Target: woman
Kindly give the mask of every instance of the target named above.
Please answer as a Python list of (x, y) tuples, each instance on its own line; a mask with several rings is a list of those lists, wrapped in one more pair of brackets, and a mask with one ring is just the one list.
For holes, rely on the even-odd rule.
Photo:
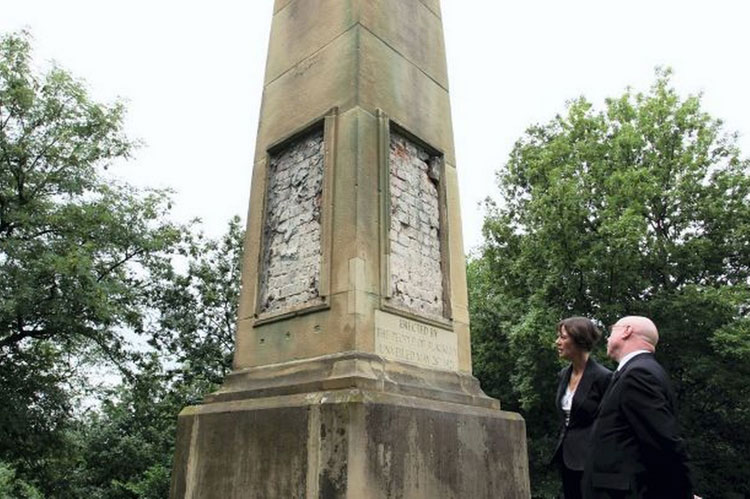
[(590, 352), (597, 341), (601, 338), (601, 334), (592, 321), (583, 317), (572, 317), (558, 322), (556, 346), (560, 357), (570, 361), (570, 365), (560, 371), (556, 402), (561, 419), (561, 431), (552, 461), (559, 465), (561, 472), (565, 499), (581, 498), (581, 482), (590, 433), (598, 407), (613, 373), (590, 358)]

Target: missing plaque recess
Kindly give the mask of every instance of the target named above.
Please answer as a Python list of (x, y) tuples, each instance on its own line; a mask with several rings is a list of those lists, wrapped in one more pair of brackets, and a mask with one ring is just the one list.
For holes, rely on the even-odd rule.
[(441, 187), (440, 183), (443, 160), (441, 155), (420, 144), (404, 133), (391, 129), (389, 134), (388, 155), (388, 243), (390, 259), (390, 304), (398, 308), (404, 309), (420, 316), (442, 319), (445, 315), (444, 285), (441, 212)]
[(269, 157), (261, 263), (260, 296), (259, 309), (260, 313), (272, 313), (307, 305), (321, 303), (320, 282), (322, 255), (321, 239), (322, 235), (321, 213), (322, 209), (325, 153), (323, 127), (319, 126), (306, 133), (276, 148)]

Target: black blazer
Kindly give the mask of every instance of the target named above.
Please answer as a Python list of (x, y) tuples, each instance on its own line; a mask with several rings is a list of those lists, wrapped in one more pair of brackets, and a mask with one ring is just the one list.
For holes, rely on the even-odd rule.
[(645, 353), (635, 356), (614, 375), (612, 383), (602, 402), (592, 435), (591, 452), (586, 463), (583, 481), (583, 498), (626, 498), (691, 499), (693, 487), (687, 456), (682, 439), (678, 435), (675, 413), (675, 396), (667, 374), (651, 354)]
[(589, 358), (578, 386), (573, 397), (569, 425), (565, 427), (565, 415), (561, 406), (563, 397), (570, 380), (572, 365), (560, 370), (557, 394), (555, 401), (560, 418), (560, 430), (552, 462), (563, 463), (568, 469), (582, 471), (584, 467), (587, 455), (591, 429), (601, 400), (608, 386), (612, 372), (591, 358)]

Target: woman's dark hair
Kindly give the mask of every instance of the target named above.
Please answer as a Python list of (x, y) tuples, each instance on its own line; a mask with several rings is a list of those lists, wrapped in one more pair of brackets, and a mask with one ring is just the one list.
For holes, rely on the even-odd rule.
[(601, 337), (601, 333), (594, 323), (590, 319), (583, 317), (571, 317), (560, 321), (557, 325), (556, 330), (559, 335), (563, 326), (568, 336), (572, 338), (574, 343), (586, 352), (590, 352)]

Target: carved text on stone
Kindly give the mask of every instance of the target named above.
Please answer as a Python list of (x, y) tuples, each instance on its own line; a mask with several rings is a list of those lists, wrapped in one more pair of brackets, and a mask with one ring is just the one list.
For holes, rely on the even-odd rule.
[(426, 367), (448, 370), (457, 370), (458, 366), (457, 343), (456, 333), (381, 311), (376, 311), (375, 320), (375, 354), (394, 360), (413, 363)]

